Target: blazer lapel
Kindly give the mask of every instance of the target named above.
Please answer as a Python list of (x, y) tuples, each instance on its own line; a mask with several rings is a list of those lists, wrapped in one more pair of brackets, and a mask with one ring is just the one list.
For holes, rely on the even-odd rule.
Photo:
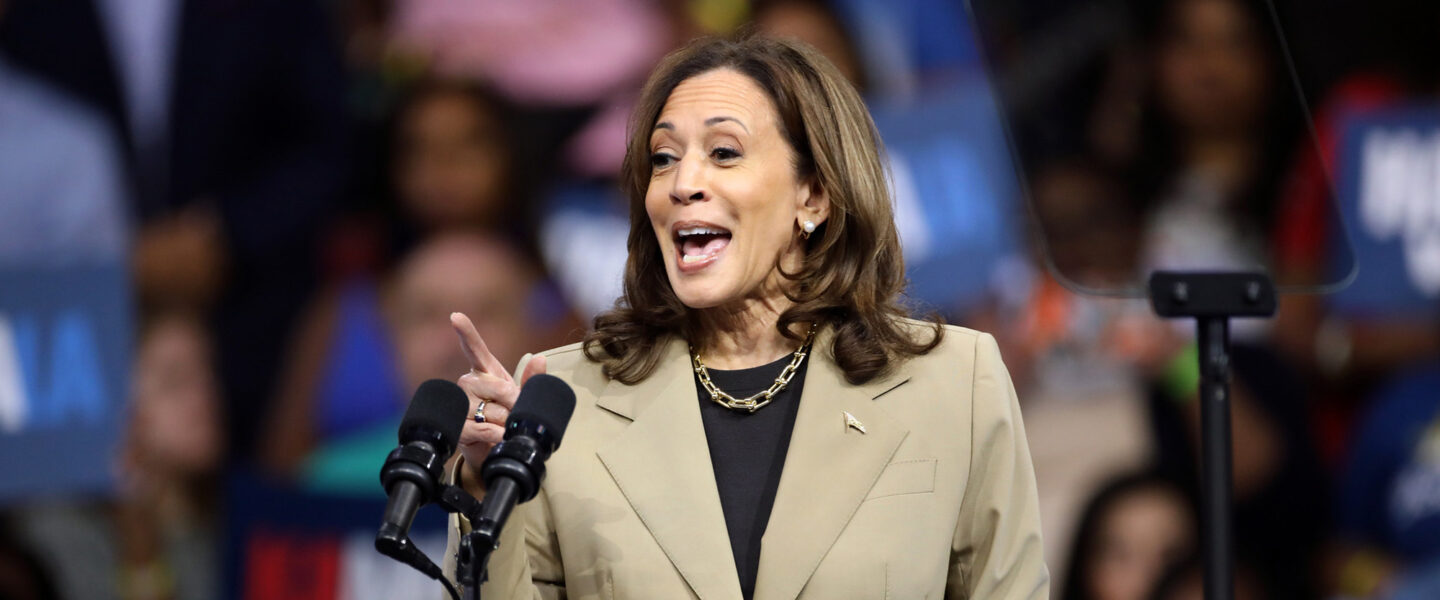
[[(771, 516), (764, 535), (756, 588), (756, 600), (792, 599), (797, 597), (907, 435), (908, 430), (876, 407), (872, 399), (906, 382), (902, 372), (858, 386), (846, 385), (843, 374), (830, 355), (830, 336), (823, 334), (817, 338), (804, 385), (801, 402)], [(865, 430), (851, 425), (850, 416)]]
[(702, 422), (686, 345), (681, 340), (671, 339), (657, 372), (633, 387), (611, 381), (597, 402), (603, 408), (634, 421), (622, 433), (596, 453), (637, 515), (698, 597), (708, 599), (739, 599), (741, 593)]

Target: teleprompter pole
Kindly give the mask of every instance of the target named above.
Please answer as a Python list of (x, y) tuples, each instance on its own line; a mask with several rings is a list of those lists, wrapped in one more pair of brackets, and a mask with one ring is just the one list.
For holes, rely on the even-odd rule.
[(1197, 321), (1200, 368), (1200, 387), (1199, 394), (1202, 441), (1202, 502), (1203, 522), (1207, 524), (1202, 531), (1205, 596), (1208, 600), (1228, 600), (1233, 597), (1232, 484), (1232, 447), (1229, 378), (1229, 362), (1228, 317), (1198, 317)]
[(1152, 305), (1158, 316), (1170, 318), (1193, 317), (1197, 322), (1200, 380), (1199, 389), (1202, 447), (1202, 533), (1204, 568), (1204, 596), (1206, 600), (1232, 600), (1234, 596), (1232, 493), (1232, 446), (1231, 442), (1229, 320), (1234, 317), (1270, 317), (1276, 310), (1276, 297), (1273, 282), (1264, 273), (1156, 271), (1150, 278), (1149, 289)]

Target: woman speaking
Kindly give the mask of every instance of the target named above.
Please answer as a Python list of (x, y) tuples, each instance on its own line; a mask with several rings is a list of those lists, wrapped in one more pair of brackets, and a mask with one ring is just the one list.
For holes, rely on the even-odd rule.
[[(563, 446), (547, 463), (548, 477), (534, 500), (516, 508), (492, 557), (483, 595), (490, 598), (1048, 598), (1034, 476), (1015, 394), (991, 335), (909, 319), (899, 302), (905, 274), (875, 128), (857, 92), (816, 51), (794, 42), (752, 38), (699, 41), (664, 58), (644, 88), (632, 123), (622, 176), (631, 218), (623, 299), (596, 320), (584, 342), (522, 359), (520, 379), (545, 371), (571, 384), (578, 400)], [(478, 467), (500, 437), (519, 388), (462, 314), (451, 317), (473, 369), (459, 380), (472, 404), (453, 478), (481, 498)], [(456, 541), (470, 527), (457, 516), (451, 529), (446, 571), (452, 574)]]

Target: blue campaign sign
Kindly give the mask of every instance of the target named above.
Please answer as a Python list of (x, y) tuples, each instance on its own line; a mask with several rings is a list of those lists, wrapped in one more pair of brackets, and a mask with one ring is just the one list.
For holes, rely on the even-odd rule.
[(998, 113), (983, 78), (977, 76), (942, 92), (933, 92), (914, 104), (888, 105), (880, 102), (871, 109), (888, 154), (895, 192), (897, 226), (900, 233), (910, 286), (908, 294), (930, 309), (959, 312), (974, 306), (988, 289), (1002, 260), (1020, 251), (1017, 198), (1014, 174)]
[[(1339, 152), (1336, 169), (1338, 204), (1352, 235), (1359, 272), (1355, 283), (1332, 298), (1333, 306), (1341, 312), (1357, 316), (1400, 316), (1426, 318), (1440, 315), (1440, 105), (1411, 105), (1359, 111), (1345, 116), (1341, 122)], [(1338, 240), (1331, 247), (1341, 248), (1345, 241)]]
[(0, 269), (0, 474), (0, 504), (44, 494), (106, 491), (112, 486), (114, 454), (124, 424), (132, 332), (127, 270), (119, 265), (60, 269)]

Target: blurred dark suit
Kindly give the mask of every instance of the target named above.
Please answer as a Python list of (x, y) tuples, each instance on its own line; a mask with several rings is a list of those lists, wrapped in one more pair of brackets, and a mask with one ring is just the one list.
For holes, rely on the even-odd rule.
[(323, 217), (336, 206), (347, 174), (348, 119), (345, 104), (346, 78), (327, 13), (312, 0), (179, 0), (172, 66), (167, 135), (160, 147), (136, 148), (119, 69), (96, 0), (9, 0), (0, 24), (0, 49), (16, 64), (103, 111), (127, 145), (127, 161), (133, 190), (133, 214), (140, 226), (202, 203), (220, 215), (230, 273), (214, 313), (235, 458), (247, 458), (258, 419), (270, 395), (278, 355), (290, 324), (314, 281), (314, 243)]

